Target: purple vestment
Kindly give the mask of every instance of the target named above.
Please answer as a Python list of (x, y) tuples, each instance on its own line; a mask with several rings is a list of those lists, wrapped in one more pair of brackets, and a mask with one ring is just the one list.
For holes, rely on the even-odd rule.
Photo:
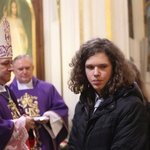
[[(19, 103), (23, 108), (24, 109), (26, 114), (33, 117), (38, 116), (42, 116), (45, 112), (50, 111), (52, 111), (59, 115), (62, 118), (64, 125), (62, 129), (57, 136), (55, 140), (56, 144), (58, 145), (67, 137), (68, 133), (68, 108), (64, 101), (53, 85), (40, 80), (34, 77), (32, 78), (33, 84), (33, 89), (18, 90), (16, 78), (15, 77), (13, 81), (9, 86), (12, 90), (16, 96)], [(37, 146), (43, 150), (54, 150), (54, 147), (53, 142), (51, 137), (47, 131), (43, 126), (44, 125), (36, 124), (35, 130), (37, 138)]]
[[(13, 120), (11, 113), (11, 112), (7, 105), (8, 104), (7, 99), (0, 95), (0, 140), (1, 138), (0, 143), (0, 150), (3, 150), (9, 141), (13, 132), (14, 124), (11, 120), (12, 118)], [(18, 107), (16, 99), (14, 95), (11, 91), (12, 90), (9, 90), (10, 92), (11, 97), (16, 104), (17, 108)], [(7, 92), (0, 92), (7, 97), (8, 97), (8, 96)], [(23, 114), (23, 112), (20, 113)]]

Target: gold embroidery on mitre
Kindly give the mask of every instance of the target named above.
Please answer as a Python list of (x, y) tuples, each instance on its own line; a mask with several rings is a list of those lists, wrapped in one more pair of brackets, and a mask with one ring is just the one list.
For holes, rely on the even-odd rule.
[(32, 117), (39, 116), (40, 116), (40, 111), (38, 107), (38, 100), (37, 102), (38, 97), (36, 96), (28, 95), (30, 94), (26, 93), (19, 99), (17, 99), (20, 105), (25, 111), (26, 114)]

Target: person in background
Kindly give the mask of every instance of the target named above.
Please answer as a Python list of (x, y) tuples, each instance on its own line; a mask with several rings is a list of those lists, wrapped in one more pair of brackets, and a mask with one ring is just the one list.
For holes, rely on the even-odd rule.
[[(134, 63), (134, 61), (129, 60), (128, 63), (129, 61), (129, 65), (131, 65), (133, 72), (135, 75), (135, 81), (141, 90), (142, 93), (144, 98), (144, 103), (147, 109), (149, 120), (149, 134), (150, 132), (150, 96), (147, 90), (146, 85), (142, 76), (141, 72), (140, 71)], [(150, 136), (149, 138), (149, 146), (150, 144)]]
[(17, 100), (14, 94), (6, 84), (10, 79), (11, 75), (12, 67), (12, 47), (11, 42), (10, 27), (9, 23), (5, 17), (0, 24), (0, 140), (0, 150), (8, 150), (12, 149), (23, 150), (28, 150), (27, 141), (29, 136), (28, 133), (29, 130), (34, 128), (34, 123), (35, 125), (33, 118), (29, 117), (30, 116), (25, 115), (23, 109), (18, 105)]
[(36, 144), (35, 149), (48, 150), (58, 150), (59, 148), (59, 144), (67, 137), (68, 133), (68, 108), (64, 101), (54, 86), (50, 83), (45, 82), (33, 76), (33, 70), (34, 68), (33, 63), (30, 56), (28, 55), (20, 55), (13, 59), (13, 71), (15, 75), (15, 77), (13, 81), (9, 86), (12, 91), (15, 92), (18, 102), (23, 108), (24, 109), (26, 114), (33, 117), (36, 123), (35, 126), (36, 139)]
[(144, 97), (144, 101), (145, 105), (148, 105), (149, 102), (150, 104), (149, 100), (150, 102), (150, 97), (148, 93), (147, 89), (142, 76), (141, 73), (137, 67), (134, 63), (133, 60), (131, 62), (129, 59), (128, 63), (129, 61), (129, 65), (131, 65), (131, 67), (135, 76), (135, 81), (138, 85), (141, 90), (142, 93)]
[(96, 38), (88, 41), (83, 44), (72, 59), (70, 65), (72, 68), (70, 78), (68, 82), (69, 89), (76, 94), (80, 94), (79, 102), (76, 104), (74, 117), (73, 118), (73, 123), (68, 143), (68, 150), (94, 150), (98, 149), (103, 150), (109, 149), (114, 150), (128, 150), (134, 149), (139, 150), (143, 149), (145, 150), (149, 150), (148, 116), (141, 91), (135, 82), (135, 76), (130, 65), (128, 63), (120, 49), (113, 43), (107, 39)]

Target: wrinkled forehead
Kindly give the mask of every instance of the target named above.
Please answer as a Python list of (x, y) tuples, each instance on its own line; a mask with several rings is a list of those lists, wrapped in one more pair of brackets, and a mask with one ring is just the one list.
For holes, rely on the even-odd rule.
[(30, 59), (24, 57), (22, 58), (16, 59), (13, 63), (13, 67), (17, 68), (21, 68), (32, 67), (33, 65), (31, 60), (30, 62)]

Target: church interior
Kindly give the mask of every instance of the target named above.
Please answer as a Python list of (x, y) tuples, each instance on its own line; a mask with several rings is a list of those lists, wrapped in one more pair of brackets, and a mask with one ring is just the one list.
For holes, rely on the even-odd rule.
[[(116, 44), (123, 52), (127, 59), (132, 59), (142, 74), (145, 83), (148, 89), (150, 89), (150, 0), (80, 0), (18, 0), (20, 7), (19, 13), (22, 20), (28, 41), (28, 49), (25, 51), (32, 56), (35, 67), (34, 75), (41, 79), (52, 83), (63, 97), (69, 108), (69, 114), (70, 126), (74, 111), (75, 105), (79, 97), (70, 91), (67, 84), (70, 74), (70, 69), (69, 64), (73, 56), (83, 42), (96, 37), (107, 38)], [(2, 5), (0, 7), (1, 8), (0, 17), (4, 14), (4, 7), (8, 0), (0, 0)]]

